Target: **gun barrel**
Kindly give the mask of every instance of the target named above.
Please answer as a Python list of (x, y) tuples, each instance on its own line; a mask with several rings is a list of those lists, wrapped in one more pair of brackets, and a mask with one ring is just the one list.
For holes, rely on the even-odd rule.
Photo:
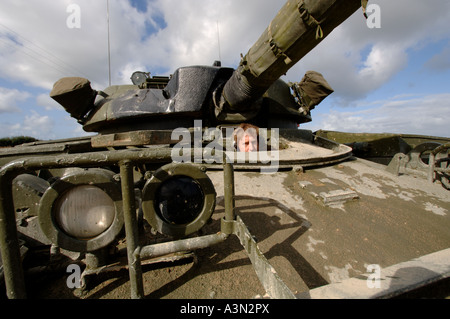
[(224, 87), (222, 93), (221, 107), (231, 112), (238, 112), (248, 109), (256, 100), (260, 98), (269, 87), (326, 37), (335, 28), (343, 22), (361, 7), (361, 0), (289, 0), (278, 13), (256, 43), (252, 46)]

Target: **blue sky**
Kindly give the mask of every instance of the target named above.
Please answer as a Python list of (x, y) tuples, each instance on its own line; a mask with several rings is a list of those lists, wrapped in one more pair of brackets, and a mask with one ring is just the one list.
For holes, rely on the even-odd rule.
[[(282, 78), (287, 81), (299, 81), (307, 70), (315, 70), (322, 73), (334, 89), (334, 93), (312, 111), (312, 122), (301, 127), (312, 130), (325, 129), (353, 132), (387, 132), (445, 136), (449, 137), (450, 99), (449, 81), (450, 77), (450, 0), (420, 0), (373, 0), (368, 2), (377, 5), (380, 10), (380, 28), (369, 28), (361, 12), (357, 12), (332, 33)], [(1, 0), (0, 5), (0, 137), (26, 135), (44, 139), (55, 139), (86, 135), (81, 126), (48, 96), (54, 82), (64, 76), (81, 76), (90, 79), (93, 89), (102, 90), (108, 85), (106, 0), (33, 0)], [(210, 65), (221, 56), (223, 66), (237, 67), (241, 53), (245, 54), (285, 2), (284, 0), (158, 0), (109, 0), (111, 41), (112, 84), (129, 84), (131, 73), (136, 70), (150, 71), (154, 75), (168, 75), (181, 66), (201, 64)], [(80, 27), (68, 28), (67, 21), (72, 12), (67, 9), (74, 4), (80, 8)], [(220, 31), (220, 53), (218, 42), (217, 25)]]

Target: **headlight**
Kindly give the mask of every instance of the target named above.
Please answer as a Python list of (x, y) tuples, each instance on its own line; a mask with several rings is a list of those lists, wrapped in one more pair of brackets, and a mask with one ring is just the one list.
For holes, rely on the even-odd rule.
[(157, 170), (146, 184), (143, 191), (143, 201), (142, 205), (145, 217), (149, 224), (160, 233), (176, 237), (183, 237), (193, 233), (203, 227), (209, 219), (214, 211), (216, 195), (214, 187), (208, 176), (198, 168), (192, 165), (186, 164), (168, 164)]
[(196, 219), (203, 209), (204, 201), (204, 196), (200, 186), (194, 179), (186, 176), (176, 176), (162, 183), (156, 193), (154, 205), (157, 212), (167, 223), (184, 225)]
[(42, 230), (52, 243), (67, 250), (83, 252), (96, 250), (104, 247), (113, 242), (123, 228), (122, 204), (120, 183), (114, 180), (114, 173), (103, 169), (94, 169), (84, 170), (80, 169), (74, 171), (58, 180), (49, 187), (42, 197), (39, 209), (39, 222)]
[(66, 233), (71, 236), (79, 239), (86, 240), (93, 238), (101, 234), (109, 228), (113, 222), (115, 214), (115, 209), (113, 200), (102, 190), (95, 186), (84, 185), (73, 187), (58, 198), (54, 206), (54, 215), (57, 225)]

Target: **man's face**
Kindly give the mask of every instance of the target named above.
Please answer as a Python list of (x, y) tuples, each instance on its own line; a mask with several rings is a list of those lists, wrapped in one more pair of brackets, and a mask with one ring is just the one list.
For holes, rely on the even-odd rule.
[(258, 151), (258, 140), (256, 136), (252, 134), (248, 134), (245, 132), (244, 134), (238, 142), (238, 150), (242, 152), (253, 152)]

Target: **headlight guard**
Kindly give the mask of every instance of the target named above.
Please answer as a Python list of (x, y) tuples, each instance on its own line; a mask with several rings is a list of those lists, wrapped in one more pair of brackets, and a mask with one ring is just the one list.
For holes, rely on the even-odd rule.
[[(104, 169), (92, 168), (94, 169), (76, 169), (54, 182), (46, 191), (42, 197), (39, 207), (39, 222), (42, 230), (52, 243), (64, 249), (81, 252), (89, 252), (97, 250), (104, 247), (113, 242), (122, 230), (124, 225), (122, 207), (122, 200), (120, 183), (113, 179), (114, 173)], [(61, 212), (57, 209), (65, 206), (61, 202), (70, 202), (66, 205), (79, 205), (75, 202), (82, 200), (70, 198), (76, 191), (80, 197), (85, 196), (85, 205), (81, 207), (88, 206), (90, 203), (96, 205), (100, 202), (94, 197), (103, 198), (103, 205), (114, 205), (113, 216), (111, 216), (111, 211), (102, 214), (94, 211), (105, 207), (91, 208), (94, 210), (80, 211), (80, 205), (72, 210), (72, 215), (69, 219), (65, 218), (61, 218)], [(102, 227), (96, 227), (100, 230), (98, 234), (93, 233), (95, 230), (93, 223), (103, 223), (105, 218), (101, 218), (105, 214), (109, 216), (102, 232)], [(97, 216), (98, 221), (89, 221), (91, 225), (87, 225), (88, 217)], [(77, 229), (82, 222), (85, 228), (91, 226), (90, 230)], [(87, 217), (85, 221), (82, 220), (83, 216)], [(89, 234), (83, 236), (83, 232)], [(84, 191), (86, 195), (81, 195)]]
[(204, 226), (211, 216), (215, 208), (216, 194), (213, 184), (207, 175), (199, 168), (190, 164), (182, 164), (172, 163), (164, 166), (157, 170), (146, 184), (143, 191), (142, 200), (142, 206), (145, 218), (154, 229), (163, 234), (179, 238), (187, 236), (197, 231)]

